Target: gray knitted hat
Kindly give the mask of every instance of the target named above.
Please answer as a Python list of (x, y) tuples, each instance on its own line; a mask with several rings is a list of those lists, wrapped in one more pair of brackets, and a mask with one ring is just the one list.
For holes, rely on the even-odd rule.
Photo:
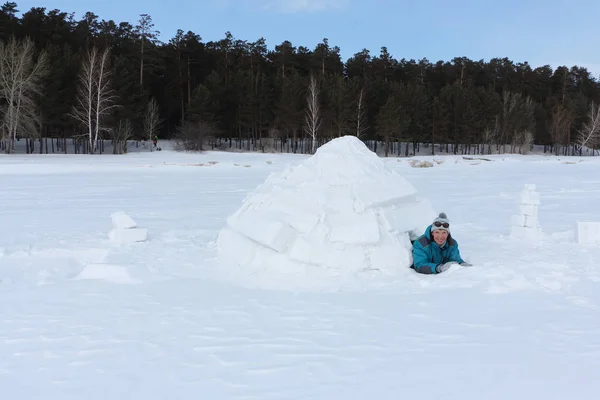
[(434, 220), (432, 224), (431, 231), (432, 232), (436, 230), (444, 230), (450, 233), (449, 223), (449, 219), (448, 219), (446, 214), (442, 212)]

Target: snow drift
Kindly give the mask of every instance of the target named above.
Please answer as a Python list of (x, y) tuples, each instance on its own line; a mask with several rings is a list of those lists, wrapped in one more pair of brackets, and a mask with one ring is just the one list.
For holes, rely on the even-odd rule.
[(228, 218), (226, 226), (220, 231), (217, 242), (221, 267), (230, 270), (237, 267), (234, 275), (264, 279), (261, 286), (277, 288), (303, 286), (313, 288), (336, 284), (365, 274), (370, 277), (396, 275), (400, 272), (407, 273), (412, 262), (412, 246), (409, 238), (419, 235), (436, 215), (429, 202), (419, 197), (414, 187), (403, 177), (387, 168), (381, 159), (354, 136), (346, 136), (333, 140), (319, 148), (314, 155), (299, 165), (271, 175), (246, 198), (240, 208)]

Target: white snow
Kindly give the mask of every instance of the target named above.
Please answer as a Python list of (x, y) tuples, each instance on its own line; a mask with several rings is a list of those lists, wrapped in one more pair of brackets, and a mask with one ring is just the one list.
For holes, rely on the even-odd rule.
[[(377, 271), (344, 278), (358, 284), (349, 288), (339, 276), (321, 274), (322, 257), (342, 257), (355, 263), (337, 274), (360, 269), (361, 257), (312, 250), (319, 241), (294, 241), (294, 259), (308, 259), (296, 276), (277, 276), (273, 268), (262, 272), (263, 285), (277, 290), (240, 287), (249, 276), (223, 276), (216, 239), (229, 218), (272, 173), (284, 178), (283, 170), (309, 173), (318, 170), (331, 176), (314, 180), (324, 184), (341, 172), (305, 166), (308, 157), (298, 155), (205, 153), (189, 154), (166, 151), (123, 155), (0, 155), (1, 198), (0, 223), (0, 391), (2, 399), (80, 400), (113, 399), (151, 400), (168, 399), (390, 399), (531, 400), (594, 399), (600, 391), (600, 265), (597, 245), (578, 245), (576, 221), (597, 221), (600, 198), (600, 157), (493, 156), (477, 165), (456, 156), (416, 157), (433, 163), (432, 168), (412, 168), (408, 159), (384, 159), (387, 168), (410, 182), (419, 196), (430, 200), (433, 208), (447, 213), (464, 257), (475, 265), (470, 268), (457, 268), (440, 275), (419, 275), (411, 271), (379, 278)], [(535, 184), (541, 199), (537, 215), (544, 234), (535, 249), (512, 239), (508, 222), (527, 183)], [(341, 184), (325, 196), (286, 198), (296, 208), (287, 221), (296, 233), (319, 229), (323, 220), (310, 217), (317, 201), (347, 210), (354, 208)], [(121, 209), (152, 234), (147, 241), (125, 246), (111, 241), (106, 234), (113, 227), (109, 215)], [(270, 210), (276, 223), (286, 211), (268, 189), (264, 199), (274, 199)], [(370, 258), (373, 267), (395, 262), (396, 255), (378, 251), (378, 259)], [(282, 254), (282, 265), (289, 267), (292, 251)], [(360, 252), (361, 246), (340, 245), (342, 249)], [(239, 243), (256, 250), (255, 242), (240, 239)], [(233, 250), (253, 258), (252, 252), (240, 247)], [(390, 229), (403, 221), (394, 222), (385, 209)], [(375, 201), (391, 197), (372, 193)], [(232, 274), (248, 270), (230, 267)], [(283, 187), (272, 180), (271, 189)]]
[(228, 275), (243, 285), (274, 289), (326, 290), (344, 285), (362, 287), (364, 279), (388, 279), (392, 276), (404, 276), (411, 273), (412, 255), (411, 237), (434, 219), (435, 213), (428, 200), (419, 198), (416, 190), (405, 178), (388, 168), (383, 161), (354, 136), (345, 136), (333, 140), (319, 148), (315, 154), (296, 166), (271, 175), (248, 196), (238, 210), (229, 217), (218, 238), (218, 246), (223, 276)]

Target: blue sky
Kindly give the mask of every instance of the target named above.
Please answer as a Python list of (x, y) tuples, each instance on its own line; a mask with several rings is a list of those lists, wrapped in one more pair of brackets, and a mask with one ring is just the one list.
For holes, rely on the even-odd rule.
[(431, 61), (446, 60), (463, 56), (476, 60), (497, 57), (508, 57), (516, 62), (528, 61), (533, 67), (548, 64), (555, 68), (560, 65), (578, 65), (587, 67), (597, 79), (600, 75), (600, 51), (597, 44), (600, 39), (600, 25), (597, 20), (600, 10), (600, 0), (506, 0), (493, 2), (485, 0), (215, 0), (86, 0), (58, 0), (16, 1), (21, 12), (34, 6), (75, 12), (78, 19), (85, 11), (92, 11), (102, 19), (136, 22), (140, 13), (150, 14), (164, 41), (174, 36), (177, 29), (190, 30), (200, 35), (204, 42), (223, 38), (226, 31), (230, 31), (235, 38), (253, 41), (264, 36), (270, 49), (285, 40), (289, 40), (296, 46), (303, 45), (313, 49), (324, 37), (328, 38), (330, 45), (339, 45), (344, 60), (367, 47), (376, 56), (384, 45), (395, 58), (419, 59), (425, 57)]

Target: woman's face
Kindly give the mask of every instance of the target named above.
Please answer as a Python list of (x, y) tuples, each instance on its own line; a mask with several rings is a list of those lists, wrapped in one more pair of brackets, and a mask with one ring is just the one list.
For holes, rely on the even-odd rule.
[(439, 245), (441, 245), (445, 243), (447, 239), (448, 235), (448, 232), (444, 230), (436, 230), (432, 233), (433, 235), (434, 241)]

